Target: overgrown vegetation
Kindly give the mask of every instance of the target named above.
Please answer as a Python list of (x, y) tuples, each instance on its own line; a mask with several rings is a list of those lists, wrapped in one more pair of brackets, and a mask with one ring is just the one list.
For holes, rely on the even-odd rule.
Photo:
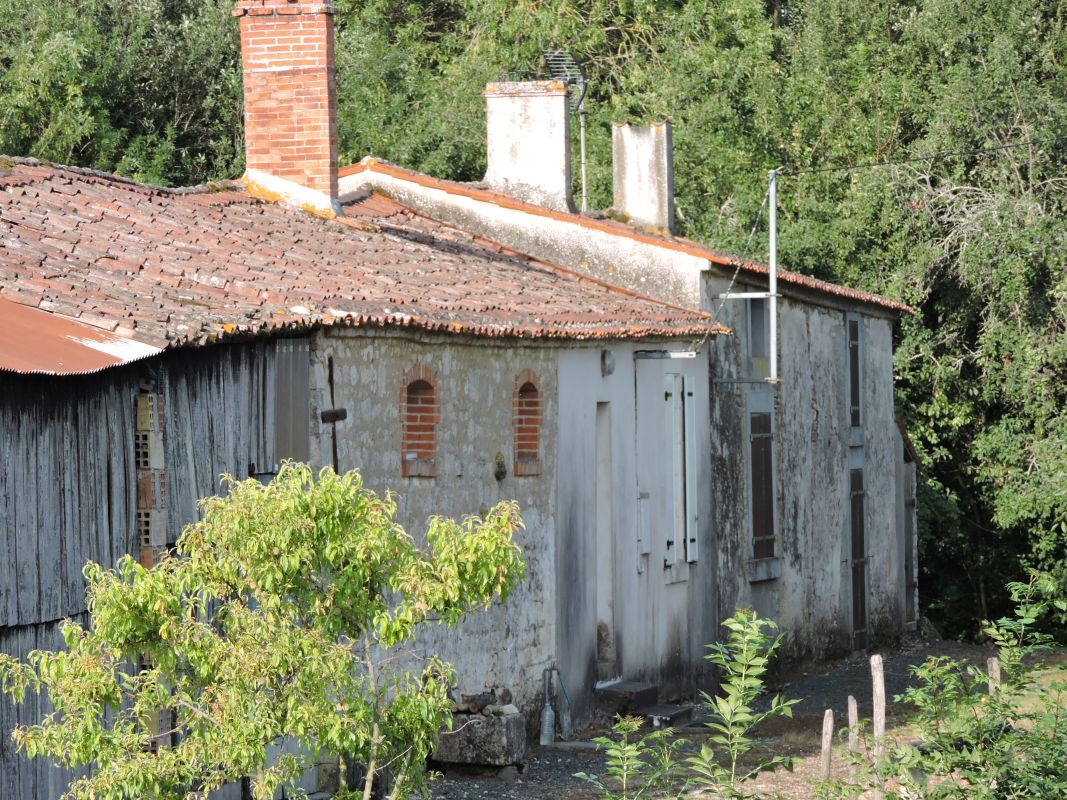
[[(782, 177), (779, 216), (781, 260), (788, 268), (903, 298), (919, 312), (903, 321), (896, 357), (898, 404), (924, 460), (920, 507), (922, 590), (931, 618), (948, 634), (980, 635), (980, 621), (1009, 611), (1002, 580), (1041, 566), (1067, 587), (1067, 82), (1067, 16), (1057, 0), (979, 3), (962, 0), (667, 0), (548, 0), (544, 2), (445, 0), (338, 0), (339, 127), (344, 161), (369, 153), (446, 178), (479, 179), (484, 168), (484, 82), (539, 71), (542, 49), (567, 48), (585, 60), (590, 71), (589, 172), (593, 207), (611, 203), (610, 121), (668, 118), (675, 123), (677, 203), (681, 232), (733, 253), (743, 250), (765, 192), (766, 169), (818, 170)], [(0, 151), (112, 169), (150, 181), (186, 183), (241, 173), (241, 110), (236, 25), (227, 15), (232, 0), (11, 0), (0, 7)], [(897, 162), (888, 168), (862, 169), (870, 162)], [(758, 235), (752, 257), (764, 256)]]
[[(849, 763), (848, 776), (810, 786), (811, 796), (823, 800), (847, 800), (880, 796), (888, 800), (1050, 800), (1067, 796), (1067, 681), (1045, 678), (1038, 655), (1047, 650), (1053, 637), (1039, 631), (1051, 614), (1067, 612), (1067, 604), (1051, 575), (1032, 570), (1027, 581), (1008, 583), (1008, 594), (1016, 605), (1013, 615), (983, 626), (987, 636), (997, 644), (999, 677), (965, 660), (934, 657), (913, 669), (914, 686), (894, 699), (915, 709), (906, 727), (880, 741), (859, 729), (860, 748), (846, 753)], [(687, 739), (665, 729), (642, 733), (640, 719), (620, 718), (613, 727), (613, 734), (595, 740), (607, 759), (603, 778), (583, 773), (576, 775), (598, 788), (604, 800), (638, 800), (652, 797), (675, 800), (695, 791), (726, 800), (768, 796), (767, 789), (751, 791), (749, 782), (762, 772), (793, 765), (787, 757), (759, 752), (758, 727), (774, 717), (790, 716), (792, 702), (775, 697), (757, 713), (756, 699), (762, 691), (764, 670), (777, 645), (762, 632), (770, 624), (743, 610), (727, 621), (727, 641), (712, 646), (711, 657), (722, 670), (719, 695), (704, 695), (711, 737), (695, 754)]]
[(605, 778), (581, 772), (576, 776), (595, 786), (606, 800), (638, 800), (645, 797), (676, 799), (694, 790), (709, 791), (713, 797), (740, 800), (750, 797), (747, 786), (760, 773), (793, 766), (790, 757), (767, 753), (767, 744), (755, 737), (754, 732), (762, 723), (776, 718), (793, 716), (791, 708), (797, 701), (783, 701), (779, 694), (771, 699), (765, 711), (757, 711), (756, 702), (762, 693), (768, 665), (779, 645), (780, 637), (771, 638), (767, 632), (775, 630), (775, 622), (759, 618), (755, 612), (744, 608), (723, 622), (726, 640), (708, 645), (710, 653), (705, 657), (719, 668), (720, 682), (719, 694), (701, 693), (710, 735), (695, 753), (686, 753), (683, 740), (674, 737), (672, 730), (662, 729), (639, 735), (641, 719), (621, 716), (613, 726), (614, 737), (599, 737), (594, 740), (607, 757)]
[[(402, 648), (430, 618), (453, 627), (466, 614), (508, 594), (525, 569), (512, 534), (522, 523), (514, 504), (500, 503), (482, 519), (431, 519), (422, 548), (394, 521), (395, 503), (364, 488), (357, 472), (339, 476), (327, 468), (315, 476), (306, 466), (287, 464), (267, 487), (253, 480), (230, 484), (228, 495), (203, 501), (203, 520), (185, 528), (174, 554), (149, 570), (126, 557), (113, 572), (91, 563), (86, 569), (91, 627), (65, 623), (66, 651), (32, 653), (26, 665), (0, 654), (0, 687), (20, 702), (28, 692), (46, 691), (56, 711), (38, 724), (18, 727), (13, 736), (20, 751), (67, 766), (95, 764), (90, 776), (76, 780), (64, 796), (73, 800), (174, 800), (205, 795), (224, 782), (250, 776), (254, 798), (268, 800), (278, 787), (291, 785), (312, 757), (344, 760), (366, 767), (365, 784), (342, 788), (337, 798), (369, 798), (375, 777), (388, 768), (394, 800), (423, 787), (425, 760), (449, 715), (451, 668), (434, 657), (424, 663)], [(306, 754), (268, 758), (268, 748), (289, 740)]]
[(891, 742), (883, 759), (853, 758), (858, 771), (854, 777), (829, 783), (817, 795), (826, 798), (858, 798), (877, 788), (890, 800), (1014, 800), (1018, 798), (1059, 798), (1067, 795), (1067, 682), (1040, 683), (1039, 662), (1032, 658), (1050, 643), (1051, 638), (1038, 632), (1037, 623), (1051, 611), (1067, 611), (1067, 602), (1057, 597), (1057, 586), (1048, 574), (1033, 572), (1028, 582), (1012, 582), (1007, 588), (1017, 606), (1014, 615), (986, 625), (985, 632), (997, 644), (1001, 675), (998, 681), (982, 669), (959, 659), (933, 658), (914, 669), (915, 685), (895, 700), (907, 702), (917, 710), (909, 724), (915, 740)]

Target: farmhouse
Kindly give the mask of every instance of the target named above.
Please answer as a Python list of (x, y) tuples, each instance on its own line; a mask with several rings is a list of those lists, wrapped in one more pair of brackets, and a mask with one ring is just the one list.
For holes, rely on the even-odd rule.
[[(552, 80), (487, 86), (488, 168), (484, 183), (476, 186), (440, 180), (369, 157), (340, 171), (341, 198), (373, 188), (418, 211), (575, 270), (688, 308), (710, 312), (734, 334), (712, 339), (707, 352), (711, 409), (711, 482), (696, 489), (711, 496), (713, 584), (706, 587), (705, 601), (722, 618), (743, 605), (779, 622), (784, 636), (782, 653), (795, 658), (823, 657), (896, 636), (917, 621), (915, 460), (893, 409), (893, 326), (909, 308), (898, 301), (778, 269), (775, 303), (769, 295), (770, 269), (672, 235), (674, 184), (671, 125), (613, 126), (614, 206), (609, 215), (573, 213), (567, 85)], [(628, 612), (600, 619), (614, 632), (624, 674), (654, 675), (657, 667), (624, 645), (645, 640), (649, 622)], [(675, 552), (656, 549), (638, 567), (672, 563)], [(568, 671), (581, 671), (585, 654), (577, 654)], [(683, 662), (699, 657), (699, 644), (682, 656)], [(634, 569), (617, 562), (623, 582)], [(643, 560), (649, 555), (642, 544), (635, 545)]]
[[(796, 658), (864, 647), (874, 636), (896, 636), (914, 617), (914, 552), (908, 476), (892, 406), (892, 326), (903, 305), (784, 272), (779, 283), (780, 380), (770, 384), (767, 298), (718, 303), (729, 287), (766, 291), (766, 271), (670, 236), (669, 129), (620, 132), (617, 204), (629, 223), (572, 212), (566, 86), (553, 82), (489, 85), (489, 172), (485, 185), (452, 184), (371, 159), (338, 170), (331, 6), (278, 0), (241, 0), (237, 6), (245, 68), (247, 173), (243, 181), (167, 191), (96, 172), (14, 158), (0, 162), (0, 560), (0, 651), (24, 658), (32, 648), (57, 648), (61, 619), (86, 620), (81, 566), (134, 553), (148, 564), (197, 514), (196, 498), (218, 492), (221, 473), (268, 480), (284, 458), (361, 472), (370, 488), (397, 491), (400, 522), (416, 533), (430, 514), (474, 514), (505, 498), (517, 500), (525, 518), (526, 582), (507, 604), (467, 619), (459, 634), (431, 630), (418, 646), (454, 662), (464, 689), (508, 685), (528, 718), (536, 718), (543, 669), (556, 665), (570, 692), (569, 723), (578, 727), (591, 717), (596, 681), (619, 677), (649, 683), (666, 699), (707, 683), (703, 648), (736, 605), (751, 605), (781, 623)], [(0, 798), (58, 796), (66, 774), (16, 756), (6, 735), (0, 739)], [(0, 730), (40, 717), (48, 702), (17, 708), (0, 699)]]

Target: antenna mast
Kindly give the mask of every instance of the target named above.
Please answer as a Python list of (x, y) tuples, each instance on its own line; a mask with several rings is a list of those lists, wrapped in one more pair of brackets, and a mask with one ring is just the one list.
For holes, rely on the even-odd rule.
[(579, 119), (580, 139), (581, 211), (587, 211), (587, 166), (586, 143), (586, 121), (587, 113), (584, 104), (588, 86), (588, 78), (584, 65), (569, 52), (561, 50), (543, 51), (543, 56), (548, 68), (550, 76), (565, 83), (574, 90), (570, 92), (571, 113), (577, 114)]

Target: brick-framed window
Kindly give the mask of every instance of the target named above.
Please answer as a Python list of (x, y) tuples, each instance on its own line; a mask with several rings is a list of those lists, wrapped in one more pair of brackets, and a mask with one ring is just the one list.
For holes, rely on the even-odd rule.
[(440, 417), (435, 376), (428, 367), (418, 366), (405, 373), (401, 389), (401, 417), (402, 439), (401, 446), (402, 476), (407, 477), (433, 477), (437, 475), (436, 442), (437, 424)]
[(513, 475), (518, 476), (532, 476), (541, 474), (541, 433), (543, 402), (538, 379), (531, 370), (525, 369), (516, 378), (513, 405), (514, 454)]

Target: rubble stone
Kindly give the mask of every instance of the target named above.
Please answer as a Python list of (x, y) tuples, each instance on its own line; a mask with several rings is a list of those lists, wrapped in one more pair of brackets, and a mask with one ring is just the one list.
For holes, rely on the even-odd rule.
[(526, 751), (526, 739), (525, 722), (523, 715), (517, 713), (504, 716), (463, 715), (459, 713), (453, 717), (453, 727), (450, 733), (442, 733), (438, 749), (431, 755), (434, 760), (445, 763), (499, 766), (506, 766), (520, 763)]

